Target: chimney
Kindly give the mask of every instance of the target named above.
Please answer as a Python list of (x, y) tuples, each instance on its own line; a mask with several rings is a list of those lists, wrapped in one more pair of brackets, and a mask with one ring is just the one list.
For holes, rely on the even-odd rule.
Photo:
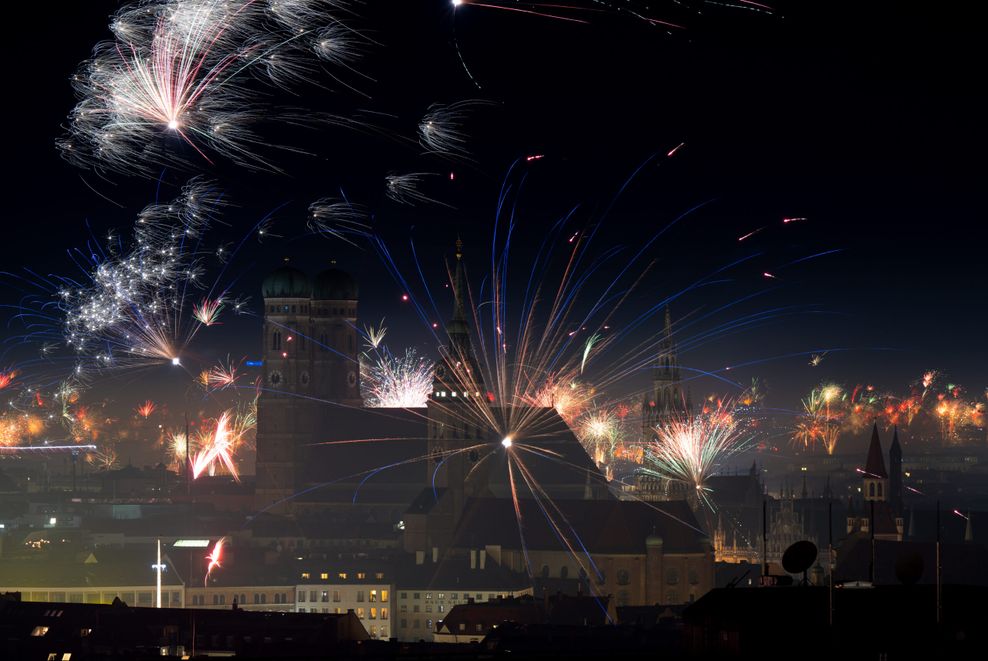
[(420, 565), (424, 564), (424, 551), (419, 550), (415, 552), (415, 557), (416, 565)]
[(470, 549), (470, 569), (477, 569), (477, 551), (474, 549)]
[(486, 549), (481, 549), (479, 552), (479, 567), (482, 571), (485, 569), (487, 553), (486, 554)]
[(434, 564), (438, 563), (439, 555), (439, 548), (435, 546), (433, 547), (432, 548), (432, 561)]

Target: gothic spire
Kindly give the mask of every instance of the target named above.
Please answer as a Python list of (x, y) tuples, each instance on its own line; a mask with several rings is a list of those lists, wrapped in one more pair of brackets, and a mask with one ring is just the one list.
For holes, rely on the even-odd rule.
[(465, 279), (463, 269), (463, 241), (458, 237), (456, 243), (456, 261), (453, 285), (454, 301), (454, 309), (452, 321), (466, 322), (465, 306), (464, 301), (466, 293)]
[(866, 477), (888, 478), (888, 474), (885, 467), (885, 463), (881, 448), (880, 440), (876, 422), (874, 425), (865, 467)]

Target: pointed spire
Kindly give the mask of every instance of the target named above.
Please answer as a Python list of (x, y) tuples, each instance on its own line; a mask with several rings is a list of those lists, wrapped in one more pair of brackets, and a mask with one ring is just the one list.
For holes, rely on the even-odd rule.
[(901, 458), (901, 446), (899, 441), (897, 429), (897, 424), (894, 428), (892, 443), (890, 447), (890, 455), (894, 452), (898, 453)]
[(464, 300), (466, 291), (465, 280), (463, 269), (463, 241), (458, 237), (455, 244), (456, 248), (456, 262), (453, 286), (454, 300), (454, 311), (452, 321), (466, 321), (466, 317)]
[(665, 324), (664, 329), (666, 340), (671, 339), (672, 333), (671, 310), (669, 305), (667, 304), (665, 308)]
[(874, 424), (865, 469), (866, 474), (864, 478), (879, 478), (888, 479), (888, 474), (886, 470), (876, 421)]

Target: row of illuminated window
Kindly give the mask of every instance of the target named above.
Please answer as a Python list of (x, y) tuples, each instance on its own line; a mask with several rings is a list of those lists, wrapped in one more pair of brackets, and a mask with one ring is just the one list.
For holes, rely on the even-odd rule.
[[(450, 593), (440, 592), (435, 593), (431, 592), (411, 592), (402, 591), (399, 596), (402, 601), (407, 600), (411, 594), (413, 600), (421, 600), (424, 593), (424, 600), (432, 600), (434, 595), (437, 600), (443, 600), (448, 599), (455, 601), (460, 597), (460, 593), (454, 592)], [(494, 599), (498, 596), (509, 596), (505, 593), (488, 593), (488, 599)], [(484, 593), (476, 593), (474, 597), (476, 601), (484, 601)], [(465, 601), (471, 598), (471, 593), (463, 592), (461, 598)]]
[[(244, 605), (249, 603), (246, 593), (237, 594), (235, 593), (230, 596), (230, 603), (236, 603), (240, 605)], [(288, 593), (274, 593), (273, 598), (273, 604), (289, 604)], [(225, 605), (227, 602), (226, 594), (222, 594), (218, 593), (211, 596), (212, 605)], [(191, 605), (196, 606), (206, 605), (206, 595), (200, 594), (192, 595)], [(265, 593), (253, 593), (253, 604), (267, 604), (268, 595)]]
[[(359, 607), (354, 609), (356, 615), (359, 619), (384, 620), (388, 620), (389, 616), (389, 607), (371, 607), (369, 608)], [(333, 611), (336, 614), (342, 614), (346, 611), (340, 607), (335, 607)], [(316, 613), (320, 612), (320, 607), (311, 607), (307, 612)], [(307, 613), (306, 607), (298, 607), (298, 613)], [(321, 613), (329, 613), (329, 608), (325, 607), (321, 608)]]
[[(349, 575), (347, 572), (337, 572), (336, 577), (340, 580), (347, 580)], [(357, 580), (365, 580), (368, 575), (364, 572), (356, 572), (355, 576)], [(319, 574), (320, 580), (330, 580), (330, 572), (323, 572)], [(378, 580), (384, 580), (384, 572), (374, 572), (374, 578)], [(311, 572), (305, 571), (301, 573), (301, 579), (311, 579)]]
[[(465, 392), (459, 393), (456, 391), (450, 391), (448, 394), (451, 397), (457, 397), (458, 395), (464, 398), (468, 398), (471, 396), (469, 392)], [(435, 397), (446, 397), (447, 395), (447, 391), (435, 391)], [(476, 392), (472, 395), (475, 397), (479, 397), (480, 393)]]
[[(373, 603), (380, 601), (382, 603), (387, 603), (389, 599), (389, 590), (385, 589), (380, 590), (372, 589), (366, 592), (366, 601)], [(308, 590), (308, 602), (330, 602), (329, 590)], [(298, 589), (297, 598), (298, 603), (306, 603), (306, 590)], [(342, 601), (342, 595), (340, 590), (332, 590), (332, 601), (338, 603)], [(356, 593), (356, 602), (365, 602), (365, 590), (358, 590)]]
[[(436, 605), (436, 612), (441, 613), (445, 612), (445, 604), (440, 603)], [(429, 603), (424, 606), (424, 613), (433, 613), (433, 607), (431, 603)], [(412, 611), (414, 613), (418, 613), (422, 611), (422, 606), (419, 604), (413, 604)], [(400, 607), (400, 613), (407, 613), (408, 606), (403, 603)]]
[[(110, 604), (116, 596), (127, 605), (151, 606), (154, 601), (155, 591), (121, 592), (67, 591), (32, 591), (24, 593), (26, 601), (38, 602), (102, 604)], [(180, 606), (182, 602), (181, 592), (176, 591), (163, 591), (162, 596), (162, 605)]]

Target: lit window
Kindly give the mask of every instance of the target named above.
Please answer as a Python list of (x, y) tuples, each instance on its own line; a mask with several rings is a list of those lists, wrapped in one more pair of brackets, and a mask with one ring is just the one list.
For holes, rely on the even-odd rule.
[(377, 619), (377, 608), (375, 607), (371, 607), (370, 610), (370, 619)]
[(357, 575), (357, 579), (359, 580), (363, 580), (366, 578), (366, 574), (363, 572), (358, 572)]
[(373, 603), (377, 601), (378, 590), (370, 590), (369, 595), (369, 601)]
[(343, 572), (340, 572), (338, 575), (339, 579), (344, 580), (348, 579), (347, 578), (347, 573)]
[(320, 579), (323, 580), (328, 580), (329, 576), (330, 575), (326, 572), (324, 572), (320, 574)]
[(387, 620), (388, 618), (388, 608), (384, 607), (382, 607), (380, 612), (380, 616), (382, 620)]
[(308, 572), (302, 572), (301, 577), (303, 579), (309, 579), (310, 577), (310, 573)]
[(34, 627), (31, 633), (31, 637), (41, 637), (46, 635), (49, 630), (49, 626), (42, 626), (41, 625)]
[(376, 572), (375, 574), (375, 578), (379, 580), (383, 579), (384, 577), (384, 573), (382, 572)]
[(389, 597), (388, 590), (384, 589), (385, 590), (381, 590), (381, 602), (383, 603), (387, 603)]
[(357, 608), (357, 616), (360, 620), (365, 618), (365, 609), (363, 608)]

